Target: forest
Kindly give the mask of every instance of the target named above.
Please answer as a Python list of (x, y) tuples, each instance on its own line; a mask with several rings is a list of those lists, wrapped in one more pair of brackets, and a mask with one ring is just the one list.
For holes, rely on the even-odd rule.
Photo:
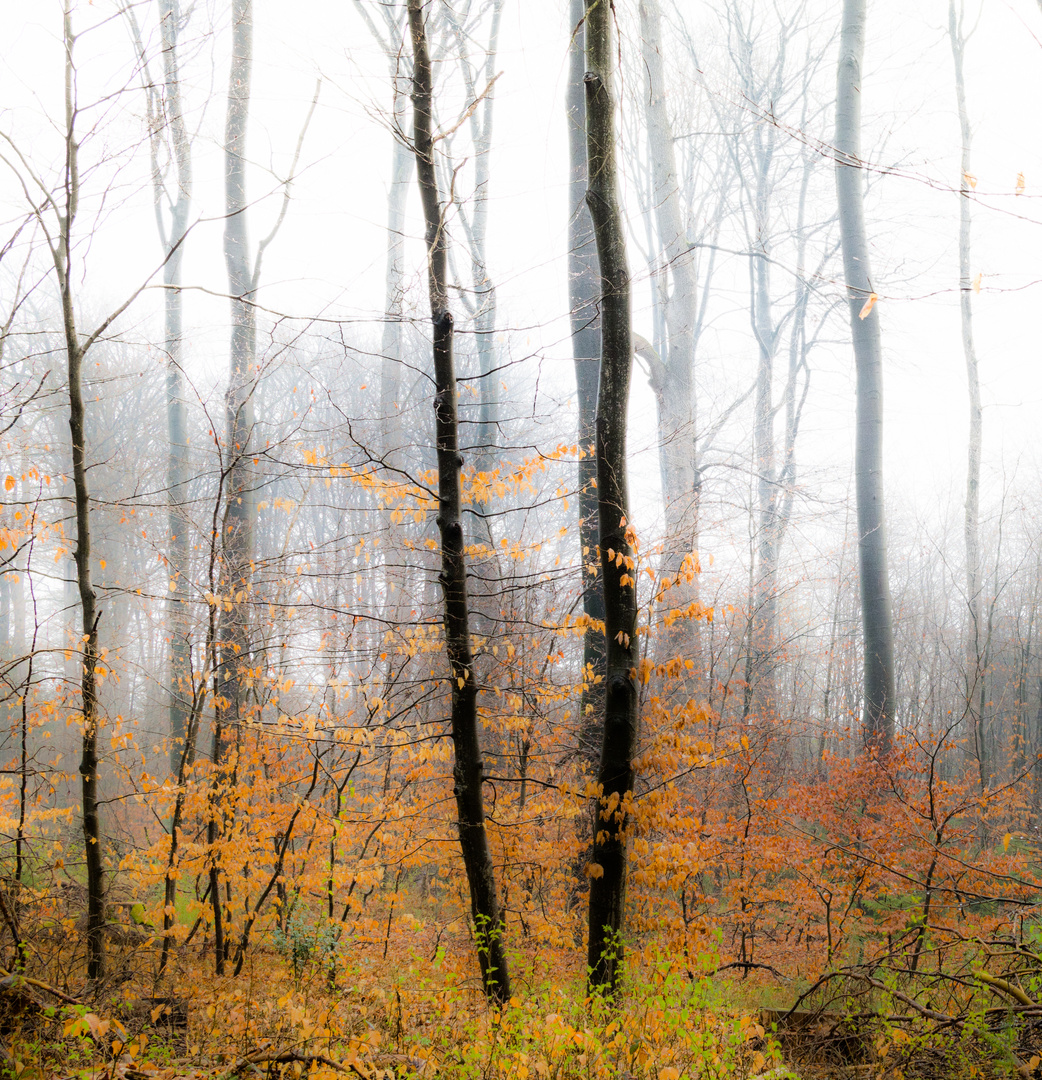
[(0, 1072), (24, 1080), (231, 1080), (235, 1078), (564, 1080), (1042, 1077), (1042, 462), (1038, 459), (1037, 264), (1042, 146), (1024, 120), (1042, 68), (1042, 0), (343, 0), (35, 0), (0, 10)]

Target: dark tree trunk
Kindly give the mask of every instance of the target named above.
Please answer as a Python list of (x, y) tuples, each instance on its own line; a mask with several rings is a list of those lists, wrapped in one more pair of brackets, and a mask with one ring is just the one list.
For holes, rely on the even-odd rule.
[(583, 609), (587, 621), (583, 641), (583, 683), (578, 730), (579, 753), (592, 775), (600, 753), (605, 674), (604, 597), (597, 575), (599, 567), (595, 443), (595, 422), (599, 376), (600, 332), (599, 287), (596, 248), (592, 221), (585, 197), (587, 189), (585, 95), (583, 80), (585, 69), (584, 0), (570, 0), (569, 21), (573, 29), (569, 52), (569, 73), (566, 102), (569, 154), (569, 245), (568, 266), (571, 333), (577, 392), (579, 461), (578, 466), (579, 535)]
[(871, 279), (864, 214), (864, 181), (860, 148), (861, 72), (865, 36), (866, 0), (844, 0), (837, 82), (836, 145), (837, 159), (836, 178), (842, 250), (856, 366), (857, 393), (855, 467), (860, 587), (864, 649), (864, 702), (863, 729), (866, 742), (881, 754), (887, 753), (893, 738), (896, 700), (892, 611), (887, 569), (882, 461), (883, 412), (882, 357), (879, 321)]
[(588, 186), (587, 198), (595, 232), (601, 282), (602, 344), (596, 426), (597, 483), (601, 569), (605, 606), (606, 665), (604, 727), (599, 771), (600, 805), (596, 823), (591, 866), (588, 963), (591, 987), (613, 994), (619, 989), (622, 969), (626, 870), (626, 804), (633, 787), (633, 757), (636, 744), (638, 713), (637, 673), (638, 649), (635, 569), (629, 531), (626, 473), (626, 425), (632, 358), (629, 273), (626, 260), (624, 226), (618, 200), (614, 120), (611, 8), (601, 0), (586, 0), (586, 94)]
[(69, 418), (76, 535), (75, 568), (82, 615), (82, 644), (80, 680), (82, 728), (82, 748), (80, 765), (82, 821), (85, 850), (88, 908), (87, 912), (88, 978), (97, 981), (105, 971), (104, 913), (104, 875), (98, 789), (98, 740), (99, 714), (96, 679), (99, 659), (98, 626), (100, 616), (91, 575), (90, 499), (87, 478), (85, 434), (85, 408), (82, 384), (83, 359), (89, 345), (82, 345), (76, 325), (72, 287), (72, 232), (79, 199), (78, 147), (75, 131), (76, 108), (75, 71), (73, 60), (75, 37), (72, 30), (70, 8), (66, 3), (64, 18), (66, 128), (65, 133), (65, 211), (59, 215), (59, 235), (57, 245), (52, 249), (61, 297), (70, 399)]
[(457, 389), (453, 356), (453, 319), (447, 299), (447, 238), (437, 184), (432, 133), (432, 76), (423, 11), (423, 0), (407, 0), (413, 53), (414, 150), (426, 232), (429, 297), (434, 336), (435, 414), (439, 501), (438, 524), (441, 540), (445, 638), (450, 668), (451, 730), (455, 759), (453, 774), (461, 849), (469, 886), (484, 993), (490, 1001), (502, 1003), (510, 999), (510, 985), (503, 939), (503, 920), (496, 893), (493, 864), (485, 826), (483, 799), (483, 764), (478, 735), (477, 691), (470, 640), (467, 577), (461, 507), (461, 459), (458, 442)]

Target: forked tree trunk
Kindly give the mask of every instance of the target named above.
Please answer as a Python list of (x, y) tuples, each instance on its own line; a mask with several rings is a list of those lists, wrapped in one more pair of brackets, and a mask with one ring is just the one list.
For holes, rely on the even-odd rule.
[(598, 781), (600, 796), (590, 871), (588, 968), (591, 987), (613, 995), (621, 985), (626, 873), (626, 841), (627, 801), (633, 789), (633, 758), (636, 746), (638, 711), (637, 672), (639, 654), (633, 549), (629, 538), (626, 445), (626, 426), (632, 359), (629, 276), (626, 258), (624, 225), (618, 199), (613, 90), (612, 12), (608, 0), (586, 0), (586, 94), (588, 185), (587, 199), (594, 225), (601, 281), (602, 344), (596, 426), (597, 483), (602, 587), (604, 592), (607, 652), (604, 727)]
[(98, 789), (98, 731), (100, 718), (97, 695), (98, 627), (100, 616), (91, 575), (90, 497), (87, 481), (85, 434), (85, 408), (82, 384), (82, 368), (85, 351), (76, 326), (72, 285), (71, 237), (77, 211), (79, 194), (78, 143), (74, 126), (77, 113), (73, 52), (75, 40), (71, 22), (70, 2), (65, 4), (63, 28), (65, 55), (65, 196), (63, 212), (59, 212), (59, 236), (52, 250), (61, 298), (69, 386), (71, 451), (76, 535), (75, 566), (82, 615), (80, 709), (82, 718), (81, 799), (88, 905), (87, 916), (88, 978), (95, 981), (103, 976), (105, 968), (104, 875)]
[(455, 760), (453, 775), (461, 850), (469, 886), (483, 988), (488, 1000), (501, 1003), (510, 999), (510, 984), (503, 938), (503, 921), (496, 892), (493, 864), (486, 831), (483, 802), (483, 764), (478, 734), (477, 692), (470, 638), (467, 578), (461, 505), (461, 460), (458, 435), (457, 390), (453, 354), (453, 320), (447, 297), (447, 238), (437, 184), (432, 133), (432, 76), (422, 0), (407, 0), (413, 55), (414, 152), (425, 223), (429, 297), (434, 338), (435, 417), (439, 499), (438, 524), (441, 540), (444, 631), (450, 669), (451, 731)]
[(570, 0), (569, 21), (572, 28), (566, 103), (569, 161), (568, 273), (571, 334), (578, 404), (578, 491), (580, 559), (584, 614), (587, 620), (583, 641), (583, 673), (578, 730), (579, 754), (592, 776), (600, 755), (605, 673), (604, 596), (598, 576), (598, 505), (596, 485), (595, 422), (599, 376), (600, 338), (599, 282), (593, 225), (586, 199), (587, 177), (586, 140), (584, 0)]
[(882, 755), (888, 751), (894, 735), (895, 679), (892, 609), (887, 569), (882, 460), (883, 413), (882, 358), (879, 318), (872, 287), (864, 215), (864, 183), (860, 145), (861, 101), (861, 71), (865, 36), (866, 0), (844, 0), (837, 80), (836, 137), (836, 177), (842, 251), (856, 366), (856, 420), (855, 475), (858, 530), (859, 574), (864, 650), (864, 700), (863, 731), (866, 743)]
[(961, 329), (969, 398), (969, 429), (964, 527), (966, 562), (966, 591), (969, 614), (965, 646), (965, 674), (967, 718), (972, 732), (982, 788), (986, 785), (989, 772), (985, 742), (982, 730), (983, 714), (984, 648), (981, 620), (981, 581), (979, 527), (979, 495), (982, 443), (982, 409), (978, 366), (972, 326), (971, 235), (970, 201), (972, 190), (970, 179), (972, 134), (967, 110), (963, 64), (965, 41), (962, 30), (961, 6), (957, 16), (955, 0), (949, 0), (949, 33), (954, 65), (956, 97), (961, 135), (959, 249), (959, 278)]
[[(474, 448), (475, 467), (478, 472), (492, 472), (498, 461), (499, 379), (494, 375), (497, 292), (488, 267), (487, 248), (491, 147), (495, 98), (495, 67), (504, 0), (492, 0), (489, 33), (483, 68), (484, 88), (478, 86), (469, 56), (468, 35), (463, 23), (469, 14), (469, 4), (462, 9), (463, 18), (448, 4), (444, 9), (456, 41), (467, 100), (474, 105), (468, 110), (475, 170), (473, 206), (465, 231), (470, 249), (473, 298), (468, 304), (474, 317), (475, 344), (477, 349), (479, 402), (477, 430)], [(486, 519), (479, 519), (479, 532), (475, 542), (487, 541), (494, 548)]]

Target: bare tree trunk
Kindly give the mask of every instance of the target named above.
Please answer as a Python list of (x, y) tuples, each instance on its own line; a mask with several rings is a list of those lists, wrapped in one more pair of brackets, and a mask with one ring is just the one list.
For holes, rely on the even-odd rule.
[(228, 457), (228, 482), (223, 537), (225, 590), (233, 602), (221, 633), (222, 657), (222, 696), (227, 699), (226, 715), (231, 723), (238, 723), (242, 706), (239, 668), (248, 662), (247, 622), (246, 617), (253, 538), (253, 501), (249, 464), (249, 446), (253, 425), (253, 391), (256, 379), (255, 352), (254, 276), (250, 268), (246, 212), (246, 142), (252, 66), (252, 0), (234, 0), (232, 15), (233, 36), (225, 135), (225, 191), (226, 211), (224, 245), (232, 318), (229, 385), (226, 394), (226, 453)]
[(100, 615), (91, 576), (90, 496), (87, 481), (85, 434), (85, 408), (82, 384), (82, 370), (85, 351), (76, 326), (72, 287), (71, 237), (79, 200), (78, 143), (76, 137), (76, 71), (73, 58), (75, 40), (71, 20), (71, 4), (66, 0), (63, 25), (65, 56), (65, 200), (57, 245), (52, 249), (61, 297), (69, 386), (71, 451), (76, 532), (75, 566), (82, 616), (81, 690), (82, 752), (80, 761), (82, 822), (85, 850), (88, 910), (87, 914), (88, 978), (97, 982), (105, 971), (104, 910), (104, 877), (98, 789), (98, 730), (100, 721), (96, 679), (99, 659), (98, 626)]
[[(399, 464), (402, 436), (401, 422), (402, 320), (404, 294), (405, 240), (405, 218), (408, 189), (414, 159), (407, 145), (397, 137), (393, 142), (391, 178), (388, 199), (387, 224), (387, 257), (385, 287), (385, 316), (381, 346), (381, 421), (382, 427), (381, 450), (385, 463), (393, 467)], [(393, 112), (395, 131), (404, 131), (408, 101), (407, 76), (401, 69), (404, 59), (402, 47), (404, 41), (398, 40), (396, 54), (388, 57), (393, 65), (392, 75), (394, 91)], [(396, 19), (391, 22), (397, 28)]]
[(432, 133), (432, 77), (422, 0), (407, 0), (413, 55), (414, 151), (426, 229), (429, 298), (434, 335), (435, 410), (439, 500), (438, 524), (441, 536), (445, 639), (450, 667), (451, 731), (455, 757), (453, 773), (461, 851), (468, 879), (484, 993), (490, 1001), (502, 1003), (510, 999), (510, 984), (503, 938), (503, 919), (496, 892), (493, 865), (485, 825), (482, 788), (483, 764), (478, 734), (477, 691), (471, 647), (461, 503), (461, 462), (458, 437), (457, 390), (453, 356), (453, 318), (447, 303), (447, 238), (437, 184)]
[[(244, 707), (241, 672), (249, 663), (248, 617), (254, 523), (254, 502), (249, 463), (249, 446), (253, 425), (253, 393), (256, 383), (254, 298), (257, 271), (251, 272), (246, 219), (246, 140), (251, 86), (253, 19), (252, 0), (232, 0), (232, 50), (228, 89), (224, 153), (225, 175), (225, 210), (224, 251), (231, 308), (230, 374), (225, 397), (225, 444), (227, 484), (222, 534), (222, 594), (226, 598), (219, 633), (221, 658), (214, 677), (217, 688), (215, 728), (213, 743), (214, 801), (220, 801), (217, 773), (223, 762), (223, 740), (231, 732), (238, 733)], [(211, 898), (216, 926), (224, 932), (216, 957), (217, 972), (222, 975), (230, 945), (229, 928), (220, 922), (221, 895), (217, 862), (211, 851)], [(221, 832), (220, 809), (211, 807), (211, 848)]]
[(596, 425), (597, 482), (601, 568), (607, 645), (604, 726), (599, 775), (600, 803), (595, 832), (591, 868), (588, 963), (590, 986), (614, 995), (621, 984), (626, 873), (626, 801), (633, 788), (633, 758), (636, 746), (638, 714), (637, 670), (639, 659), (634, 561), (628, 517), (626, 429), (632, 358), (629, 276), (625, 248), (625, 230), (618, 199), (613, 90), (612, 12), (606, 0), (586, 0), (586, 103), (589, 188), (587, 198), (595, 230), (601, 281), (602, 345)]
[(570, 0), (569, 22), (573, 29), (569, 49), (569, 73), (566, 102), (569, 160), (568, 277), (572, 347), (577, 390), (579, 459), (578, 466), (580, 559), (584, 614), (587, 620), (583, 641), (583, 684), (578, 731), (579, 752), (592, 774), (600, 754), (605, 674), (604, 597), (598, 577), (598, 539), (595, 440), (595, 421), (599, 375), (600, 333), (599, 287), (593, 226), (585, 197), (587, 185), (586, 144), (586, 109), (584, 92), (585, 50), (584, 0)]
[(170, 229), (165, 242), (171, 254), (164, 267), (167, 368), (166, 388), (169, 450), (167, 483), (169, 498), (169, 574), (173, 585), (168, 598), (168, 624), (170, 636), (170, 696), (171, 768), (178, 772), (187, 731), (186, 697), (190, 697), (190, 626), (188, 604), (189, 536), (185, 509), (188, 474), (187, 410), (182, 367), (182, 332), (183, 300), (181, 290), (183, 241), (187, 227), (192, 188), (191, 153), (182, 104), (178, 54), (178, 35), (181, 17), (178, 0), (159, 0), (164, 62), (164, 80), (176, 169), (176, 196), (172, 204)]
[[(662, 289), (665, 329), (664, 349), (657, 363), (649, 358), (658, 409), (666, 535), (661, 571), (673, 585), (664, 598), (668, 607), (685, 609), (699, 600), (698, 578), (684, 560), (697, 547), (700, 481), (697, 459), (696, 402), (693, 375), (695, 349), (696, 289), (694, 258), (682, 214), (671, 119), (668, 114), (660, 28), (661, 18), (658, 0), (640, 0), (639, 15), (645, 78), (645, 108), (652, 179), (652, 204), (655, 209), (659, 247), (665, 256), (664, 280), (673, 282)], [(698, 654), (700, 650), (700, 621), (696, 618), (676, 620), (667, 638), (668, 656)]]
[(837, 159), (836, 178), (842, 249), (856, 367), (857, 389), (855, 467), (860, 586), (864, 648), (865, 687), (863, 725), (865, 741), (882, 755), (888, 751), (893, 738), (896, 700), (892, 611), (887, 567), (882, 460), (883, 411), (882, 358), (879, 320), (871, 280), (864, 215), (862, 162), (860, 153), (861, 69), (864, 47), (866, 0), (844, 0), (837, 80), (836, 143)]
[(965, 674), (967, 711), (983, 785), (988, 773), (987, 757), (981, 730), (982, 714), (974, 703), (979, 694), (984, 677), (981, 617), (981, 586), (979, 520), (979, 492), (982, 444), (982, 409), (979, 377), (972, 325), (971, 236), (970, 200), (972, 190), (970, 182), (972, 134), (967, 110), (963, 64), (966, 40), (962, 28), (962, 3), (957, 16), (955, 0), (949, 0), (949, 34), (954, 64), (956, 96), (962, 145), (960, 163), (959, 278), (961, 327), (969, 397), (969, 430), (964, 529), (966, 560), (966, 593), (969, 616), (965, 646), (966, 669)]
[[(189, 537), (185, 510), (188, 474), (187, 412), (182, 365), (183, 298), (181, 290), (183, 251), (192, 194), (191, 146), (183, 113), (179, 66), (179, 36), (183, 23), (178, 0), (157, 0), (163, 59), (162, 93), (151, 77), (147, 55), (132, 6), (126, 9), (144, 70), (156, 226), (164, 252), (164, 327), (166, 356), (166, 404), (168, 435), (167, 475), (169, 540), (167, 552), (169, 583), (167, 625), (170, 644), (169, 675), (170, 697), (170, 770), (178, 788), (170, 824), (170, 840), (164, 886), (163, 939), (159, 967), (161, 976), (167, 968), (175, 919), (178, 854), (188, 772), (194, 762), (198, 721), (206, 694), (206, 679), (192, 686), (190, 622), (188, 612)], [(164, 144), (170, 147), (173, 172), (171, 192), (161, 160)], [(215, 614), (211, 606), (206, 656), (211, 654)], [(163, 206), (168, 206), (169, 228)]]
[[(154, 206), (157, 226), (166, 258), (164, 266), (164, 333), (166, 358), (166, 399), (168, 434), (167, 478), (169, 543), (167, 553), (170, 586), (167, 603), (167, 622), (170, 645), (170, 769), (175, 776), (179, 770), (187, 726), (186, 700), (190, 700), (190, 621), (188, 615), (189, 536), (185, 511), (188, 464), (187, 412), (182, 365), (183, 299), (181, 291), (183, 252), (192, 192), (191, 147), (183, 113), (179, 67), (179, 37), (182, 17), (178, 0), (157, 0), (163, 59), (162, 96), (149, 78), (146, 88), (149, 124)], [(173, 190), (168, 188), (160, 161), (162, 142), (167, 139), (172, 150)], [(146, 55), (132, 12), (129, 8), (143, 63)], [(169, 227), (164, 214), (164, 202), (169, 208)]]
[(777, 336), (772, 316), (769, 281), (769, 238), (767, 234), (767, 195), (769, 155), (761, 155), (761, 170), (757, 180), (756, 203), (757, 235), (755, 252), (750, 261), (750, 316), (758, 348), (754, 430), (754, 455), (757, 497), (756, 553), (750, 616), (749, 669), (745, 699), (747, 712), (754, 712), (763, 720), (771, 719), (776, 709), (775, 650), (777, 616), (778, 524), (779, 501), (774, 430), (774, 364)]
[[(478, 87), (469, 57), (468, 34), (458, 13), (449, 4), (443, 8), (456, 40), (467, 101), (475, 104), (468, 111), (474, 157), (475, 178), (472, 213), (467, 219), (461, 207), (457, 207), (470, 248), (473, 298), (468, 304), (475, 321), (475, 340), (478, 358), (479, 407), (476, 442), (474, 449), (476, 470), (486, 472), (493, 470), (498, 454), (498, 381), (493, 375), (495, 355), (496, 289), (489, 273), (487, 257), (487, 241), (491, 142), (495, 104), (494, 73), (504, 0), (492, 0), (491, 22), (483, 69), (485, 88)], [(483, 539), (489, 538), (486, 523), (482, 522)], [(463, 13), (470, 14), (468, 4)]]

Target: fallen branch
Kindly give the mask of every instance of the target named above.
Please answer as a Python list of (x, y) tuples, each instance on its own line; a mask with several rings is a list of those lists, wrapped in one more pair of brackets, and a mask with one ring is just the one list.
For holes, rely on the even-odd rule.
[(1023, 1005), (1030, 1008), (1039, 1008), (1039, 1004), (1032, 999), (1019, 987), (1006, 980), (991, 975), (983, 971), (974, 973), (976, 978), (990, 987), (998, 989)]
[(261, 1064), (289, 1064), (298, 1063), (303, 1065), (322, 1064), (330, 1067), (339, 1072), (352, 1072), (366, 1080), (371, 1080), (370, 1075), (353, 1063), (346, 1065), (331, 1058), (327, 1055), (315, 1052), (304, 1052), (292, 1049), (282, 1050), (266, 1047), (242, 1058), (227, 1072), (219, 1080), (229, 1080), (245, 1069)]
[(42, 990), (69, 1004), (76, 1005), (83, 1004), (78, 998), (71, 996), (48, 984), (36, 979), (16, 973), (11, 973), (0, 967), (0, 979), (4, 980), (4, 986), (13, 987), (23, 984)]

